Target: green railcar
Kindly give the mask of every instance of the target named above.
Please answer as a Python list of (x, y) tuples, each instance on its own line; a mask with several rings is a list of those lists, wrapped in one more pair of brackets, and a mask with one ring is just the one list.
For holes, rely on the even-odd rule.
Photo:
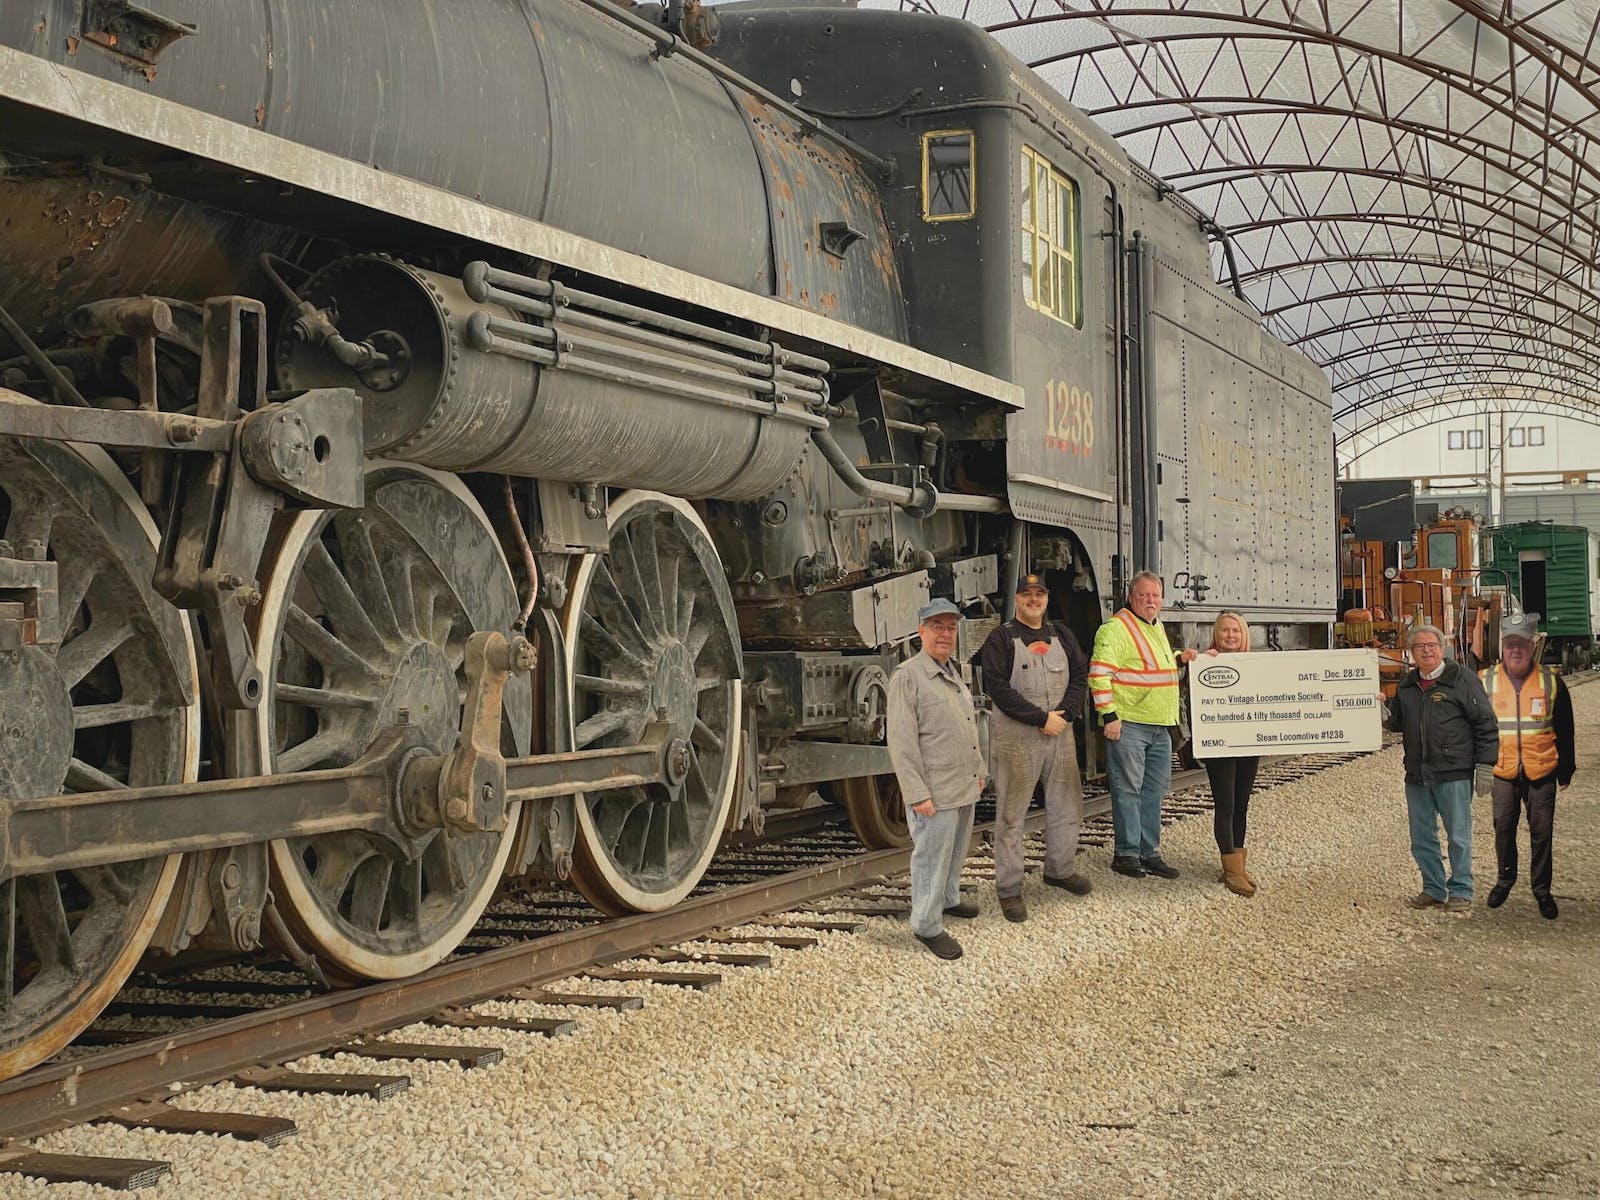
[(1596, 591), (1600, 570), (1600, 535), (1585, 527), (1534, 521), (1483, 529), (1480, 556), (1483, 582), (1490, 587), (1504, 585), (1520, 609), (1541, 614), (1540, 629), (1546, 634), (1544, 660), (1560, 662), (1568, 671), (1591, 665), (1596, 656), (1596, 634), (1600, 627), (1600, 591)]

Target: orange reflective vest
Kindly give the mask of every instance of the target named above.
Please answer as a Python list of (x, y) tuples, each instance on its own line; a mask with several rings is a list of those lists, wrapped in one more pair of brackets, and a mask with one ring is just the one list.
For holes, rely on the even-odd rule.
[(1100, 627), (1095, 638), (1088, 675), (1089, 690), (1098, 715), (1114, 710), (1118, 718), (1138, 723), (1169, 726), (1177, 724), (1179, 713), (1179, 670), (1162, 624), (1147, 625), (1124, 607)]
[[(1557, 682), (1554, 669), (1541, 665), (1536, 676), (1530, 674), (1519, 691), (1499, 664), (1481, 671), (1480, 676), (1497, 717), (1500, 739), (1499, 757), (1494, 769), (1496, 777), (1514, 780), (1521, 770), (1529, 780), (1543, 779), (1557, 770), (1559, 759), (1554, 724), (1554, 709)], [(1540, 687), (1529, 687), (1536, 677)]]

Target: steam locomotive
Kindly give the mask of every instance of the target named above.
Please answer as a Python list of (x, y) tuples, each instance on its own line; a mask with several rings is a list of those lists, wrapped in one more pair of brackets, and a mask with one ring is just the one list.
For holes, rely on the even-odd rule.
[(1060, 617), (1089, 639), (1137, 567), (1163, 574), (1181, 639), (1237, 608), (1276, 646), (1325, 645), (1333, 607), (1330, 387), (1311, 363), (1263, 331), (1259, 312), (1211, 277), (1227, 237), (977, 28), (955, 20), (826, 5), (620, 6), (608, 0), (143, 0), (0, 0), (0, 971), (0, 1079), (52, 1055), (92, 1021), (143, 953), (276, 945), (329, 984), (410, 975), (452, 951), (505, 879), (570, 881), (605, 912), (662, 909), (692, 890), (724, 835), (816, 794), (845, 807), (868, 845), (902, 842), (905, 818), (883, 747), (886, 684), (930, 595), (956, 601), (968, 654), (1003, 615), (1019, 571), (1045, 573)]

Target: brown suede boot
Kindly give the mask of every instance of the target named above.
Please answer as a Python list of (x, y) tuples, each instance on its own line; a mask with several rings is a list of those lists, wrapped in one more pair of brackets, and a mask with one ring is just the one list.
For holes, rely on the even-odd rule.
[(1242, 850), (1237, 850), (1228, 854), (1221, 855), (1223, 870), (1223, 882), (1229, 891), (1242, 896), (1249, 897), (1254, 895), (1256, 889), (1244, 872), (1244, 854)]
[(1257, 882), (1252, 874), (1248, 871), (1248, 847), (1241, 846), (1237, 849), (1240, 855), (1241, 871), (1250, 884), (1253, 889), (1258, 886)]

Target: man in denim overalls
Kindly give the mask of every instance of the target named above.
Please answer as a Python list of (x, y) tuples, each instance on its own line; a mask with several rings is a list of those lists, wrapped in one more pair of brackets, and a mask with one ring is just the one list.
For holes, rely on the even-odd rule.
[(1015, 617), (990, 633), (980, 653), (985, 689), (993, 702), (990, 754), (996, 781), (997, 815), (994, 848), (997, 893), (1004, 916), (1016, 923), (1027, 919), (1023, 897), (1023, 819), (1037, 785), (1043, 783), (1046, 817), (1045, 883), (1081, 896), (1092, 889), (1087, 878), (1073, 869), (1082, 814), (1082, 787), (1071, 718), (1081, 710), (1087, 683), (1087, 659), (1072, 633), (1063, 624), (1044, 620), (1050, 594), (1040, 576), (1028, 574), (1019, 579)]

